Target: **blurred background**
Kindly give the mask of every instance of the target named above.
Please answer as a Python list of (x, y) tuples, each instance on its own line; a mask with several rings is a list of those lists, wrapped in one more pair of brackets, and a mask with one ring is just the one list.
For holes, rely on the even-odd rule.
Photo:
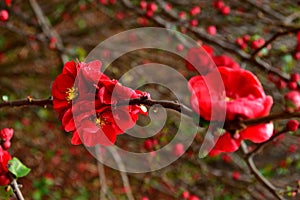
[[(64, 62), (76, 59), (83, 61), (88, 53), (102, 41), (118, 33), (133, 28), (149, 26), (165, 27), (185, 33), (200, 43), (209, 44), (214, 48), (216, 55), (226, 54), (231, 57), (243, 67), (255, 73), (263, 84), (266, 92), (273, 96), (275, 102), (273, 112), (283, 109), (283, 94), (289, 89), (284, 86), (286, 74), (300, 71), (295, 48), (297, 40), (295, 28), (299, 27), (300, 8), (296, 1), (249, 0), (245, 1), (230, 0), (223, 2), (230, 7), (230, 12), (218, 10), (214, 4), (216, 1), (193, 0), (187, 1), (172, 0), (168, 1), (147, 1), (156, 5), (158, 9), (150, 8), (154, 13), (144, 13), (141, 1), (111, 0), (47, 1), (43, 0), (33, 1), (12, 0), (10, 7), (4, 0), (0, 0), (0, 8), (8, 11), (9, 19), (0, 21), (0, 91), (1, 102), (19, 99), (25, 99), (29, 96), (40, 99), (50, 98), (51, 94), (51, 85), (56, 76), (61, 72)], [(272, 195), (251, 175), (244, 161), (242, 152), (223, 154), (215, 157), (197, 158), (203, 136), (199, 131), (193, 143), (180, 159), (163, 169), (153, 172), (138, 174), (125, 174), (129, 180), (130, 187), (124, 185), (121, 172), (102, 165), (96, 161), (83, 146), (74, 146), (70, 144), (71, 134), (63, 131), (57, 115), (51, 107), (32, 107), (0, 108), (0, 128), (13, 127), (15, 132), (10, 153), (32, 169), (29, 175), (18, 181), (23, 185), (22, 191), (26, 199), (72, 199), (77, 200), (100, 199), (101, 188), (100, 179), (106, 176), (107, 199), (128, 199), (128, 191), (132, 190), (134, 199), (184, 199), (183, 193), (188, 191), (193, 198), (221, 200), (244, 199), (273, 199)], [(276, 186), (284, 190), (286, 198), (297, 199), (299, 195), (292, 197), (299, 179), (300, 162), (299, 137), (287, 133), (277, 139), (254, 159), (261, 173)], [(173, 54), (150, 49), (129, 52), (112, 63), (105, 72), (111, 78), (118, 79), (126, 72), (137, 65), (154, 62), (171, 66), (187, 78), (197, 74), (187, 70), (184, 60)], [(164, 147), (174, 136), (180, 115), (168, 110), (168, 119), (163, 129), (157, 134), (150, 138), (135, 140), (125, 134), (117, 138), (117, 145), (125, 149), (130, 149), (136, 152), (147, 152)], [(280, 30), (294, 30), (289, 34), (285, 34), (276, 39), (269, 48), (264, 48), (257, 57), (284, 74), (282, 80), (275, 83), (268, 80), (268, 70), (242, 53), (251, 54), (256, 50), (250, 46), (241, 49), (236, 42), (237, 38), (248, 35), (252, 41), (260, 38), (269, 39)], [(176, 100), (173, 94), (166, 88), (155, 85), (149, 85), (142, 90), (154, 93), (154, 99)], [(173, 46), (177, 52), (187, 48), (184, 43)], [(201, 7), (201, 13), (195, 16), (191, 10), (195, 6)], [(138, 124), (147, 124), (150, 118), (142, 117)], [(206, 28), (213, 25), (218, 33), (213, 34)], [(283, 126), (285, 122), (276, 124), (277, 130)], [(199, 34), (191, 30), (199, 27)], [(180, 14), (174, 19), (173, 11)], [(42, 12), (36, 13), (38, 7)], [(249, 143), (250, 148), (255, 144)], [(109, 56), (110, 52), (102, 56)]]

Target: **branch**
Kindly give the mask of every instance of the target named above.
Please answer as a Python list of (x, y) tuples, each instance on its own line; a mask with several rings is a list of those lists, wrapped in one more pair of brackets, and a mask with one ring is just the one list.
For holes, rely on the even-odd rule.
[(290, 30), (285, 30), (287, 31), (280, 30), (275, 34), (267, 41), (266, 41), (264, 45), (263, 45), (259, 48), (254, 51), (251, 56), (252, 58), (253, 59), (262, 49), (266, 47), (274, 41), (281, 36), (286, 35), (291, 33), (295, 33), (299, 31), (300, 30), (300, 26), (299, 28), (295, 28)]
[[(256, 57), (254, 58), (249, 54), (239, 49), (237, 49), (236, 45), (233, 44), (223, 40), (214, 36), (211, 36), (200, 29), (198, 28), (191, 27), (187, 24), (189, 23), (180, 24), (188, 29), (186, 30), (188, 30), (194, 34), (200, 39), (209, 43), (216, 45), (229, 52), (233, 53), (238, 56), (242, 59), (247, 61), (261, 68), (269, 71), (274, 74), (275, 74), (285, 81), (289, 81), (290, 78), (289, 75), (272, 66), (268, 63), (259, 58)], [(154, 21), (154, 22), (161, 26), (166, 28), (170, 28), (172, 24), (175, 25), (175, 23), (174, 22), (170, 22), (164, 19), (157, 15), (155, 15), (150, 18)], [(142, 10), (136, 7), (128, 0), (122, 0), (123, 5), (128, 8), (134, 10), (138, 15), (145, 16), (145, 12)], [(182, 20), (178, 18), (178, 14), (174, 12), (165, 11), (170, 17), (178, 21), (178, 22), (182, 22)], [(158, 0), (158, 4), (162, 5), (165, 3), (163, 0)]]
[(285, 20), (285, 16), (284, 16), (280, 14), (274, 10), (273, 10), (268, 6), (263, 4), (257, 5), (256, 1), (254, 0), (247, 0), (247, 2), (251, 5), (255, 7), (259, 10), (260, 10), (266, 14), (268, 14), (268, 15), (281, 21), (284, 21)]
[(0, 108), (7, 107), (12, 107), (29, 106), (36, 106), (47, 107), (49, 105), (50, 107), (53, 103), (51, 98), (45, 99), (34, 99), (30, 97), (26, 97), (28, 98), (23, 100), (10, 101), (0, 102)]
[(24, 200), (24, 198), (21, 192), (18, 184), (16, 180), (17, 179), (13, 179), (11, 182), (11, 184), (10, 184), (12, 188), (13, 192), (15, 195), (17, 200)]
[(287, 119), (294, 118), (300, 118), (300, 111), (295, 112), (281, 111), (283, 112), (273, 113), (266, 116), (252, 119), (240, 120), (226, 121), (224, 125), (224, 128), (229, 131), (232, 130), (242, 129), (248, 126), (258, 125), (259, 124), (268, 123), (272, 121)]
[[(278, 189), (270, 182), (263, 176), (257, 168), (253, 160), (253, 158), (254, 154), (245, 158), (246, 163), (251, 171), (259, 182), (263, 184), (270, 193), (274, 195), (273, 196), (279, 200), (285, 200), (285, 198), (280, 195)], [(243, 142), (242, 142), (241, 146), (244, 154), (247, 155), (248, 153), (247, 145)]]
[[(162, 107), (170, 109), (178, 112), (188, 116), (192, 118), (199, 117), (201, 126), (201, 122), (206, 121), (195, 113), (192, 109), (176, 101), (164, 100), (156, 100), (148, 99), (145, 97), (140, 98), (136, 98), (128, 100), (122, 100), (113, 106), (139, 105), (152, 106), (157, 105), (161, 105)], [(242, 120), (240, 119), (230, 121), (226, 121), (223, 128), (229, 131), (232, 130), (242, 129), (247, 126), (251, 126), (266, 123), (273, 121), (294, 118), (300, 118), (300, 111), (296, 112), (292, 112), (282, 111), (283, 112), (273, 113), (267, 116), (251, 119)], [(34, 99), (28, 95), (27, 99), (21, 100), (10, 101), (0, 102), (0, 108), (7, 107), (33, 106), (39, 106), (43, 107), (52, 106), (53, 102), (51, 97), (47, 99)]]
[(49, 39), (52, 38), (56, 38), (56, 46), (58, 51), (59, 51), (62, 62), (64, 63), (68, 61), (68, 58), (66, 54), (65, 53), (65, 49), (61, 38), (59, 34), (52, 28), (50, 23), (46, 16), (44, 14), (38, 3), (37, 4), (36, 0), (29, 0), (31, 6), (38, 20), (38, 22), (41, 28), (44, 33)]
[(257, 145), (257, 146), (254, 150), (249, 153), (247, 153), (247, 157), (253, 157), (258, 153), (262, 151), (268, 144), (276, 139), (276, 138), (285, 133), (289, 130), (285, 129), (283, 129), (283, 130), (273, 135), (271, 138), (264, 142)]

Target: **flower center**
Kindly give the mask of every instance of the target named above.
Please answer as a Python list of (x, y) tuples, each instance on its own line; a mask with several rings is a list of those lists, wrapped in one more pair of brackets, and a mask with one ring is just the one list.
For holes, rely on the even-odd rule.
[(228, 102), (233, 100), (234, 99), (227, 96), (225, 98), (226, 103), (227, 102)]
[(105, 119), (101, 117), (97, 117), (95, 120), (96, 125), (99, 127), (100, 127), (106, 124), (106, 120)]
[(69, 103), (70, 102), (78, 96), (78, 89), (73, 86), (74, 87), (68, 88), (67, 87), (66, 96), (67, 94), (66, 99)]

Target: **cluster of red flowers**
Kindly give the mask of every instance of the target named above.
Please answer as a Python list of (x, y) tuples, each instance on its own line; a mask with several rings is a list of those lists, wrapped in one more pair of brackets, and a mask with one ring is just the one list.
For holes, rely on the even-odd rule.
[(0, 131), (0, 144), (1, 142), (0, 151), (0, 186), (4, 186), (9, 184), (10, 182), (10, 180), (8, 176), (8, 161), (11, 160), (11, 156), (7, 150), (9, 147), (10, 149), (10, 141), (13, 135), (13, 129), (9, 128), (5, 128), (1, 130)]
[[(189, 89), (191, 93), (191, 104), (193, 109), (203, 118), (208, 121), (213, 120), (218, 121), (217, 117), (212, 118), (212, 108), (224, 109), (226, 110), (226, 116), (225, 120), (250, 119), (265, 116), (269, 114), (273, 101), (271, 97), (266, 95), (258, 79), (250, 72), (240, 68), (238, 64), (228, 56), (218, 56), (212, 58), (216, 62), (217, 68), (213, 68), (214, 65), (208, 65), (194, 66), (203, 74), (194, 77), (189, 80)], [(217, 154), (221, 152), (232, 152), (238, 149), (242, 140), (247, 139), (257, 143), (263, 142), (269, 139), (273, 133), (273, 123), (267, 123), (248, 127), (242, 130), (237, 131), (234, 133), (225, 132), (221, 135), (210, 154)], [(225, 89), (223, 92), (217, 77), (221, 76)], [(212, 55), (213, 51), (206, 47), (205, 48), (208, 54)], [(201, 51), (200, 57), (203, 56), (203, 51)], [(226, 105), (225, 109), (222, 105)]]
[(128, 100), (131, 98), (139, 98), (150, 95), (140, 91), (131, 89), (123, 86), (115, 80), (109, 78), (100, 71), (102, 65), (100, 61), (95, 61), (88, 63), (70, 61), (66, 63), (61, 74), (58, 75), (52, 86), (52, 92), (54, 109), (59, 113), (59, 117), (62, 122), (63, 129), (68, 132), (73, 132), (72, 143), (76, 145), (81, 144), (88, 146), (93, 146), (98, 144), (105, 145), (111, 145), (115, 142), (117, 134), (122, 134), (126, 130), (134, 126), (138, 118), (138, 113), (146, 114), (145, 110), (141, 106), (135, 105), (113, 106), (120, 100)]

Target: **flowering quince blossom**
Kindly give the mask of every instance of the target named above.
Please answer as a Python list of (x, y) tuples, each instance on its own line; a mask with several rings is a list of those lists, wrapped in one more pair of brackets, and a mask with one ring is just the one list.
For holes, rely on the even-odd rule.
[(134, 98), (149, 97), (148, 93), (130, 89), (121, 85), (118, 81), (112, 80), (101, 72), (101, 61), (93, 61), (88, 63), (81, 63), (69, 62), (65, 64), (62, 74), (59, 75), (54, 82), (52, 89), (53, 101), (54, 107), (59, 114), (64, 130), (68, 132), (73, 132), (71, 143), (75, 145), (83, 144), (87, 146), (94, 146), (98, 144), (105, 145), (112, 145), (116, 140), (116, 135), (124, 133), (124, 131), (134, 126), (138, 118), (138, 113), (147, 114), (143, 107), (138, 105), (113, 106), (121, 100), (127, 100)]
[(2, 146), (5, 150), (9, 149), (11, 145), (10, 141), (13, 136), (14, 130), (11, 128), (5, 128), (1, 130), (0, 131), (0, 141), (2, 145)]
[[(194, 111), (206, 120), (213, 120), (217, 121), (222, 119), (217, 116), (212, 117), (212, 108), (221, 109), (226, 109), (226, 120), (247, 119), (255, 118), (265, 116), (269, 114), (273, 102), (272, 97), (268, 96), (265, 94), (262, 86), (257, 78), (249, 71), (241, 69), (233, 69), (225, 67), (220, 67), (205, 76), (195, 76), (189, 80), (189, 89), (192, 93), (191, 98), (191, 105)], [(269, 139), (273, 133), (273, 123), (268, 123), (250, 126), (233, 134), (226, 132), (221, 135), (210, 153), (213, 154), (217, 154), (221, 152), (232, 152), (238, 149), (242, 140), (247, 139), (257, 143), (263, 142)], [(221, 77), (226, 91), (222, 91), (216, 77), (217, 73)]]
[(7, 151), (3, 150), (3, 149), (0, 145), (0, 186), (4, 186), (9, 184), (10, 182), (9, 178), (7, 174), (8, 173), (8, 169), (7, 164), (8, 166), (8, 161), (11, 160), (11, 156), (10, 155)]

